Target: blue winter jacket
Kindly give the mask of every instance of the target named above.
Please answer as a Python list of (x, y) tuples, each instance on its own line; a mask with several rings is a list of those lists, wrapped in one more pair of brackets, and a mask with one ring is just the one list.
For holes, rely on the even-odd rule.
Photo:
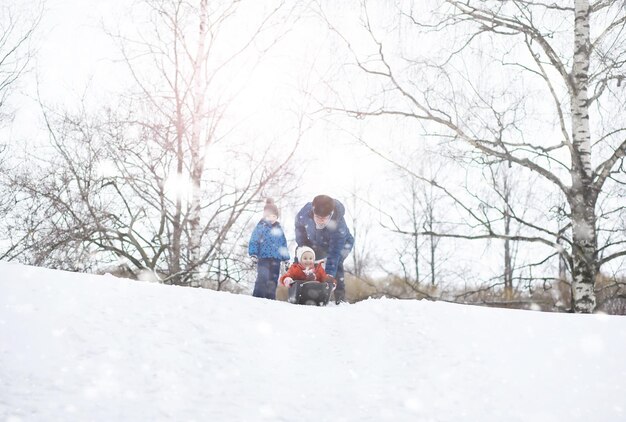
[(316, 259), (327, 258), (325, 269), (328, 274), (334, 277), (336, 276), (337, 268), (350, 252), (354, 244), (354, 239), (348, 228), (344, 218), (345, 208), (340, 201), (335, 200), (335, 210), (329, 223), (324, 229), (317, 230), (313, 216), (313, 208), (312, 203), (307, 203), (296, 216), (295, 225), (296, 241), (298, 246), (309, 246), (316, 252)]
[(272, 224), (263, 218), (254, 229), (249, 242), (248, 251), (250, 256), (255, 256), (258, 258), (268, 258), (286, 261), (290, 259), (290, 257), (285, 236), (280, 223), (276, 222)]

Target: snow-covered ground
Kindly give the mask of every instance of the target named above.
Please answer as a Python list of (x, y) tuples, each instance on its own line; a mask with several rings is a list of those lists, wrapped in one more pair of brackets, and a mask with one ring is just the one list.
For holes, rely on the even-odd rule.
[(0, 263), (0, 421), (6, 421), (245, 421), (536, 421), (626, 421), (626, 317), (590, 316), (490, 309), (421, 301), (372, 300), (356, 304), (318, 308), (293, 305), (218, 292), (135, 282), (107, 276), (92, 276)]

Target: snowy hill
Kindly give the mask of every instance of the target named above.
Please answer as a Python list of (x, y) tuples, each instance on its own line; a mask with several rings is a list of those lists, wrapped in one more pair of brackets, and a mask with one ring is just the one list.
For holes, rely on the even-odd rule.
[(155, 420), (198, 421), (538, 421), (626, 421), (626, 317), (588, 316), (501, 310), (420, 301), (372, 300), (353, 305), (323, 308), (304, 307), (217, 292), (134, 282), (107, 276), (92, 276), (0, 263), (0, 421), (151, 421)]

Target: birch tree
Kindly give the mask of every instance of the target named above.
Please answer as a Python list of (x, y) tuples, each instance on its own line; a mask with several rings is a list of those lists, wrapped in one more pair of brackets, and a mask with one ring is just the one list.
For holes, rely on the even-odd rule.
[(323, 4), (319, 12), (345, 43), (363, 80), (378, 93), (378, 100), (345, 103), (329, 108), (362, 118), (408, 119), (415, 121), (425, 134), (454, 142), (460, 148), (481, 157), (483, 162), (505, 162), (538, 175), (556, 198), (562, 198), (567, 207), (568, 233), (560, 233), (552, 221), (538, 226), (527, 220), (522, 235), (513, 237), (484, 224), (482, 233), (474, 234), (473, 238), (491, 237), (539, 243), (549, 246), (566, 258), (572, 277), (573, 310), (583, 313), (593, 312), (596, 304), (594, 284), (602, 265), (625, 254), (619, 249), (599, 260), (598, 230), (603, 223), (597, 216), (598, 202), (615, 176), (621, 172), (626, 149), (626, 126), (621, 115), (626, 104), (623, 86), (626, 62), (626, 12), (621, 1), (610, 0), (562, 2), (498, 1), (467, 1), (445, 0), (432, 3), (396, 2), (394, 9), (385, 2), (363, 2), (360, 18), (367, 43), (358, 43), (334, 21)]

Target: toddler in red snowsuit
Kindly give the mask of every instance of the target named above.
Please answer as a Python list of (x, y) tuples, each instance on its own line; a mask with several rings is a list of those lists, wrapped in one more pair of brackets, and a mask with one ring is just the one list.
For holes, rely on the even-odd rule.
[(291, 265), (287, 272), (281, 276), (280, 281), (281, 284), (288, 287), (295, 281), (312, 281), (336, 283), (335, 279), (331, 276), (327, 274), (321, 264), (315, 264), (315, 252), (309, 247), (303, 246), (303, 247), (298, 248), (297, 258), (298, 256), (298, 262)]

